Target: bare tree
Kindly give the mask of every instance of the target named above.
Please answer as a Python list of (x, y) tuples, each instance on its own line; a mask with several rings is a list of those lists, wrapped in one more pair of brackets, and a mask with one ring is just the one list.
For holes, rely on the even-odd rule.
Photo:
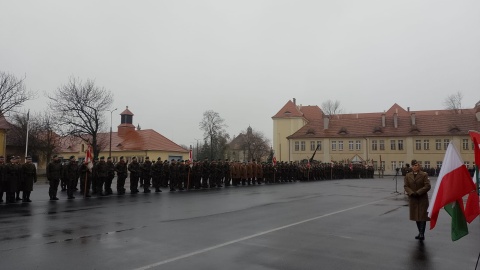
[(264, 134), (258, 131), (254, 131), (250, 126), (245, 133), (245, 131), (241, 132), (244, 133), (243, 140), (241, 146), (243, 150), (247, 155), (247, 157), (250, 161), (254, 159), (260, 161), (270, 153), (269, 140), (265, 138)]
[(103, 113), (112, 105), (113, 99), (112, 93), (104, 88), (97, 87), (92, 79), (83, 82), (79, 79), (71, 77), (68, 83), (59, 87), (53, 94), (47, 96), (50, 100), (49, 104), (51, 109), (54, 113), (56, 121), (59, 125), (62, 135), (77, 137), (91, 145), (94, 153), (94, 157), (97, 157), (103, 146), (105, 146), (104, 140), (98, 136), (101, 131), (105, 129), (105, 118)]
[(463, 94), (460, 92), (455, 93), (457, 94), (453, 94), (446, 97), (443, 103), (445, 107), (445, 109), (450, 110), (452, 110), (453, 113), (459, 113), (462, 108), (462, 104)]
[(54, 152), (59, 150), (60, 144), (60, 136), (54, 132), (54, 125), (52, 122), (52, 116), (48, 111), (43, 113), (30, 114), (22, 113), (17, 113), (11, 116), (12, 126), (10, 131), (11, 137), (15, 139), (15, 144), (23, 149), (26, 147), (27, 125), (28, 125), (28, 154), (34, 156), (35, 158), (46, 157), (46, 162), (49, 162)]
[(24, 83), (25, 77), (20, 79), (16, 78), (14, 75), (10, 74), (0, 71), (0, 113), (5, 114), (13, 109), (22, 105), (26, 101), (33, 99), (36, 95), (32, 92), (27, 90)]
[(335, 101), (330, 100), (324, 101), (321, 106), (321, 108), (325, 115), (327, 115), (330, 117), (337, 114), (343, 113), (343, 109), (341, 109), (340, 105), (340, 101), (336, 100)]
[(218, 113), (212, 110), (209, 110), (204, 112), (202, 121), (199, 124), (200, 129), (204, 131), (204, 138), (206, 142), (208, 138), (210, 142), (210, 159), (212, 160), (214, 157), (214, 149), (217, 145), (215, 143), (217, 140), (219, 135), (226, 133), (224, 128), (228, 126), (224, 123), (224, 119), (220, 117)]

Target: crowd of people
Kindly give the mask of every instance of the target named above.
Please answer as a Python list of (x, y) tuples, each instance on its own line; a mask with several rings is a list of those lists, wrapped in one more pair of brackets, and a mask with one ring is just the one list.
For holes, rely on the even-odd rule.
[[(34, 183), (37, 182), (37, 173), (36, 166), (32, 162), (32, 158), (28, 155), (24, 164), (20, 164), (20, 157), (16, 156), (11, 156), (6, 164), (4, 156), (0, 156), (0, 202), (3, 202), (3, 195), (6, 194), (6, 203), (14, 203), (18, 201), (31, 202), (30, 195), (33, 190)], [(20, 197), (20, 192), (22, 192), (22, 197)]]
[[(177, 160), (161, 160), (151, 161), (147, 156), (141, 164), (134, 156), (129, 163), (122, 157), (115, 163), (108, 157), (95, 158), (92, 163), (77, 162), (76, 157), (72, 156), (65, 162), (58, 156), (54, 155), (52, 161), (46, 166), (46, 175), (49, 185), (49, 198), (53, 201), (58, 200), (58, 189), (66, 191), (68, 199), (75, 199), (75, 195), (79, 193), (82, 197), (101, 196), (107, 196), (114, 193), (114, 189), (118, 195), (125, 195), (128, 187), (130, 194), (154, 192), (158, 193), (167, 188), (172, 192), (177, 191), (220, 188), (226, 186), (240, 186), (334, 179), (361, 178), (373, 178), (374, 171), (372, 167), (366, 167), (360, 164), (325, 163), (313, 162), (279, 162), (271, 163), (251, 161), (243, 162), (224, 160), (216, 160), (210, 161), (206, 159), (201, 161)], [(14, 157), (6, 164), (0, 160), (0, 175), (2, 179), (1, 191), (7, 192), (7, 203), (13, 203), (19, 201), (29, 202), (33, 184), (37, 179), (36, 169), (29, 156), (25, 164), (19, 164), (19, 158)], [(19, 196), (22, 191), (24, 196)]]

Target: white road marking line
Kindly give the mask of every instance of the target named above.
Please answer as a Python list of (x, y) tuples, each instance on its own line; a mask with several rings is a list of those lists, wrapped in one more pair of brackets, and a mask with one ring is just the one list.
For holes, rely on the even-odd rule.
[(258, 233), (237, 239), (220, 244), (199, 250), (179, 256), (141, 267), (134, 269), (135, 270), (144, 270), (149, 269), (172, 262), (176, 261), (190, 257), (213, 250), (226, 246), (250, 239), (273, 232), (285, 229), (291, 227), (323, 218), (337, 214), (349, 211), (369, 205), (381, 202), (386, 199), (376, 201), (360, 205), (337, 211), (326, 214), (308, 219), (290, 224), (269, 230)]

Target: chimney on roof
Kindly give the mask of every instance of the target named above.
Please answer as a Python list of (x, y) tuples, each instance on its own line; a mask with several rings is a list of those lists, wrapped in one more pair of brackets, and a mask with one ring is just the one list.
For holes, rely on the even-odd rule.
[(394, 128), (398, 128), (398, 113), (394, 113)]
[(382, 115), (382, 127), (385, 127), (386, 125), (386, 116), (384, 112)]
[(416, 123), (415, 113), (412, 113), (411, 116), (411, 124), (412, 126), (417, 124)]
[(325, 115), (324, 115), (323, 119), (324, 123), (324, 130), (327, 130), (329, 126), (329, 117)]
[(407, 107), (407, 112), (410, 112), (410, 107)]
[(293, 102), (295, 106), (296, 104), (296, 98), (293, 98)]

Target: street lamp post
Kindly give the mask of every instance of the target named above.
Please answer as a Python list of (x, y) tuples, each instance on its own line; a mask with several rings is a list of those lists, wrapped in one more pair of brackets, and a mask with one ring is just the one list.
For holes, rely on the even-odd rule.
[(117, 109), (118, 108), (114, 108), (116, 109), (108, 110), (111, 114), (111, 119), (110, 132), (109, 147), (109, 157), (111, 157), (112, 140), (112, 115), (113, 111), (116, 111)]

